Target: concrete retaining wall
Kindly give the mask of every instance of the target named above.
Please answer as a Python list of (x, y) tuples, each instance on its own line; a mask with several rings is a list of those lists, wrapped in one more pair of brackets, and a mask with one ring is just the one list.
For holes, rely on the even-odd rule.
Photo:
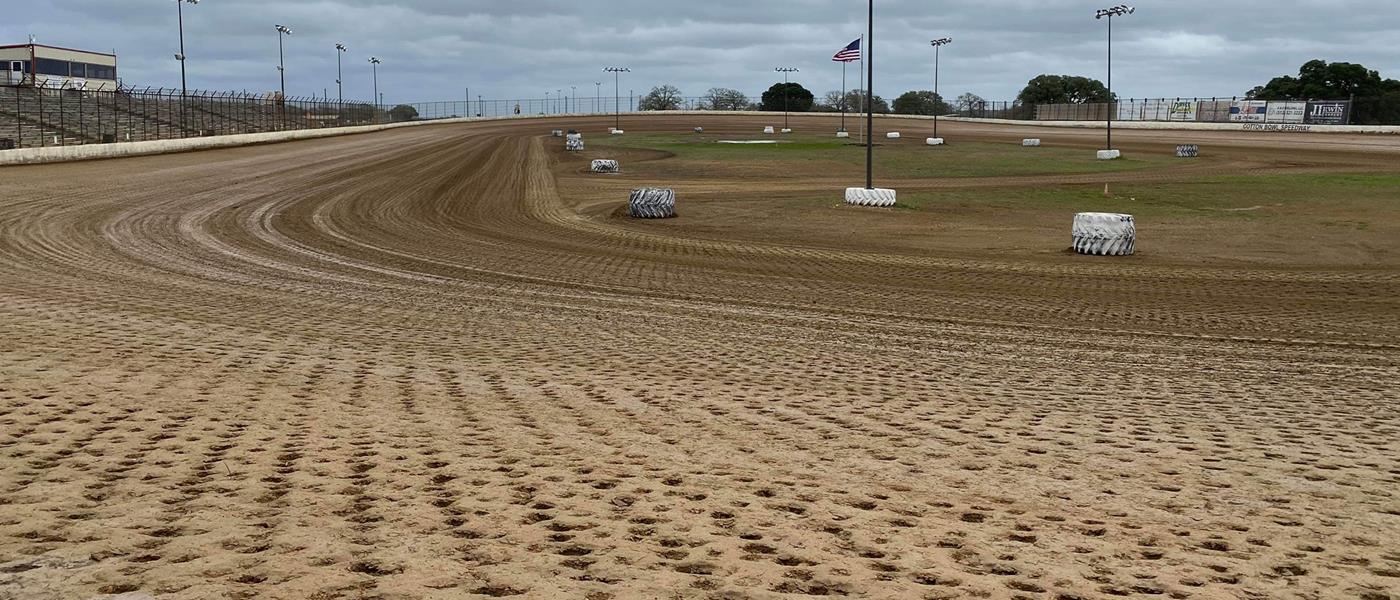
[[(0, 151), (0, 166), (62, 162), (127, 157), (254, 145), (367, 133), (405, 127), (511, 120), (605, 117), (610, 115), (588, 114), (560, 115), (514, 115), (498, 117), (472, 117), (352, 127), (300, 130), (178, 139), (17, 149)], [(1114, 127), (1122, 129), (1169, 130), (1262, 131), (1298, 133), (1355, 133), (1400, 135), (1400, 126), (1357, 126), (1166, 122), (1114, 121)], [(1057, 128), (1105, 128), (1104, 121), (1031, 121), (953, 117), (939, 117), (944, 121)], [(751, 111), (667, 111), (648, 113), (626, 113), (623, 120), (652, 117), (729, 115), (780, 118), (778, 113)], [(903, 115), (874, 115), (879, 119), (932, 120), (931, 116)], [(794, 116), (812, 116), (835, 117), (837, 113), (800, 113)]]

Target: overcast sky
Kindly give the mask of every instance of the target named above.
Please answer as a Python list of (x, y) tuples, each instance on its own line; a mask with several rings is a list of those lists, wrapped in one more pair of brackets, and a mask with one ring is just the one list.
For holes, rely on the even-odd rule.
[[(467, 88), (488, 98), (542, 97), (545, 92), (577, 86), (579, 96), (593, 96), (596, 81), (611, 82), (600, 69), (609, 65), (628, 66), (621, 93), (669, 83), (696, 97), (715, 85), (757, 94), (776, 80), (775, 66), (799, 67), (794, 79), (820, 95), (841, 87), (841, 68), (830, 56), (864, 30), (866, 3), (858, 0), (524, 0), (487, 2), (472, 0), (206, 0), (184, 7), (190, 88), (262, 91), (278, 89), (276, 22), (294, 28), (286, 42), (288, 95), (335, 94), (336, 41), (351, 48), (344, 58), (346, 98), (371, 97), (370, 55), (381, 58), (379, 85), (388, 102), (458, 100)], [(1114, 21), (1115, 90), (1122, 97), (1236, 95), (1315, 58), (1362, 63), (1388, 77), (1400, 79), (1400, 0), (1140, 0), (1135, 14)], [(949, 98), (970, 90), (990, 100), (1012, 99), (1029, 78), (1044, 72), (1104, 77), (1106, 25), (1092, 14), (1111, 0), (876, 0), (876, 93), (891, 98), (908, 89), (932, 89), (934, 36), (954, 38), (942, 53), (941, 92)], [(175, 0), (9, 0), (0, 23), (0, 44), (24, 43), (32, 32), (44, 44), (118, 53), (121, 78), (128, 85), (179, 86)]]

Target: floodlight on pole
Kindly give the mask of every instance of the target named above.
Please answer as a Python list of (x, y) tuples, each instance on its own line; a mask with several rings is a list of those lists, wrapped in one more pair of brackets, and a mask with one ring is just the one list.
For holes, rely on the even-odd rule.
[[(574, 111), (577, 112), (578, 111), (577, 90), (577, 86), (571, 86), (571, 94), (570, 98), (574, 106)], [(566, 102), (566, 112), (568, 112), (569, 108), (568, 102)]]
[(338, 101), (343, 111), (343, 82), (342, 59), (342, 55), (349, 50), (343, 43), (336, 43), (335, 47), (337, 51), (337, 77), (336, 82), (338, 86)]
[(283, 38), (292, 34), (292, 28), (278, 24), (274, 26), (278, 33), (279, 47), (279, 64), (278, 68), (280, 79), (280, 93), (285, 100), (285, 66), (284, 55)]
[(188, 93), (187, 88), (185, 43), (184, 44), (183, 21), (182, 7), (184, 3), (198, 4), (200, 0), (176, 0), (177, 8), (177, 16), (179, 36), (179, 53), (175, 55), (176, 60), (180, 62), (182, 87), (181, 108), (181, 124), (182, 128), (187, 127), (186, 118), (186, 98)]
[(933, 137), (938, 138), (938, 115), (941, 102), (941, 97), (939, 94), (939, 60), (941, 47), (951, 43), (951, 38), (940, 38), (931, 41), (931, 45), (935, 48), (935, 74), (934, 97), (934, 118)]
[(1107, 19), (1108, 48), (1107, 79), (1108, 103), (1106, 125), (1107, 123), (1107, 150), (1112, 150), (1112, 124), (1116, 105), (1112, 91), (1112, 19), (1116, 16), (1124, 16), (1135, 12), (1135, 7), (1120, 4), (1112, 7), (1096, 11), (1095, 19)]
[(562, 89), (556, 89), (555, 104), (555, 114), (562, 114), (560, 107), (563, 98), (562, 93)]
[(615, 77), (615, 129), (621, 129), (620, 122), (620, 73), (625, 72), (631, 72), (630, 68), (622, 67), (607, 67), (602, 70), (613, 73)]
[(378, 92), (377, 85), (377, 65), (382, 63), (382, 61), (376, 57), (372, 57), (367, 60), (372, 65), (372, 75), (374, 95), (373, 97), (376, 101), (374, 114), (376, 123), (378, 121), (381, 108), (382, 100)]
[(593, 106), (593, 112), (598, 114), (600, 108), (601, 88), (602, 82), (595, 82), (595, 102)]
[(799, 72), (799, 69), (792, 67), (777, 67), (774, 71), (784, 73), (784, 129), (790, 129), (789, 124), (789, 109), (788, 100), (789, 74), (795, 72)]

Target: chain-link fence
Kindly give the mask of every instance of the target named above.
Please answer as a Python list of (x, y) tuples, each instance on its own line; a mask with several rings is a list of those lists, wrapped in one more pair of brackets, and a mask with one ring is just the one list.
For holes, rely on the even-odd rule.
[(964, 117), (1051, 121), (1103, 121), (1112, 118), (1116, 121), (1233, 123), (1267, 125), (1307, 125), (1388, 124), (1395, 121), (1371, 113), (1380, 113), (1361, 99), (1335, 100), (1258, 100), (1233, 97), (1126, 99), (1113, 103), (1073, 103), (1028, 105), (1017, 102), (981, 102), (959, 107), (956, 114)]

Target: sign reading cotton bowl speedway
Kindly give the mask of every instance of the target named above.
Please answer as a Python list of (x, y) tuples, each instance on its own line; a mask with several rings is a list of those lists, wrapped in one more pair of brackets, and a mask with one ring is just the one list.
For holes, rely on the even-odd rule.
[(1312, 124), (1342, 125), (1347, 123), (1349, 106), (1347, 102), (1308, 102), (1306, 110), (1306, 122)]

